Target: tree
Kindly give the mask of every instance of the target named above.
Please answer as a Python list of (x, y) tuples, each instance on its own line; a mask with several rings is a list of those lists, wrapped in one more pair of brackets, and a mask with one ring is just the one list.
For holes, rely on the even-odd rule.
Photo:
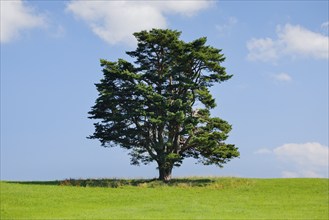
[(119, 146), (129, 150), (132, 165), (147, 164), (151, 162), (157, 162), (160, 180), (170, 181), (173, 166), (180, 166), (185, 158), (191, 157), (206, 165), (216, 164), (220, 167), (233, 158), (239, 156), (238, 147), (225, 143), (232, 126), (222, 119), (217, 117), (211, 117), (210, 110), (216, 106), (215, 100), (210, 93), (209, 88), (215, 84), (228, 80), (233, 76), (225, 73), (225, 68), (220, 65), (225, 59), (220, 49), (205, 45), (207, 41), (205, 37), (187, 43), (179, 39), (181, 33), (173, 30), (153, 29), (149, 31), (142, 31), (134, 34), (138, 41), (137, 50), (125, 53), (135, 59), (135, 65), (123, 59), (113, 62), (102, 59), (100, 62), (103, 69), (104, 78), (96, 85), (99, 95), (89, 114), (91, 119), (97, 119), (95, 126), (95, 133), (88, 138), (100, 140), (102, 146), (107, 147)]

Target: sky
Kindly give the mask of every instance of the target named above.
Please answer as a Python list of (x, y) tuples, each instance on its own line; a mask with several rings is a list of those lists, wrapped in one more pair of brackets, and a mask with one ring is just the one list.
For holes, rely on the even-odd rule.
[(153, 28), (167, 28), (182, 31), (181, 39), (188, 42), (206, 36), (207, 44), (221, 49), (227, 60), (222, 64), (233, 78), (210, 89), (218, 105), (212, 112), (213, 116), (220, 117), (232, 124), (233, 129), (227, 142), (237, 145), (241, 155), (222, 167), (197, 165), (194, 159), (185, 160), (182, 166), (173, 170), (173, 177), (200, 176), (229, 176), (259, 178), (329, 177), (328, 170), (328, 92), (329, 28), (328, 1), (44, 1), (1, 1), (1, 180), (55, 180), (73, 178), (153, 178), (158, 176), (156, 164), (131, 166), (128, 151), (118, 148), (101, 148), (99, 141), (87, 139), (94, 131), (93, 121), (88, 118), (88, 112), (94, 104), (98, 94), (94, 85), (102, 78), (100, 59), (115, 61), (119, 58), (131, 60), (124, 52), (136, 49), (136, 42), (132, 33)]

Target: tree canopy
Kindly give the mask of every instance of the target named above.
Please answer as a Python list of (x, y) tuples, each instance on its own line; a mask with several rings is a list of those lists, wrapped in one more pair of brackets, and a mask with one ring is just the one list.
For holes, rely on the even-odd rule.
[(191, 157), (206, 165), (214, 164), (221, 167), (233, 158), (239, 156), (238, 148), (233, 145), (224, 143), (232, 127), (229, 123), (218, 117), (211, 117), (210, 110), (216, 107), (216, 102), (209, 90), (211, 86), (229, 79), (233, 76), (227, 74), (221, 63), (226, 59), (219, 49), (206, 45), (206, 38), (202, 37), (191, 42), (180, 41), (180, 32), (173, 30), (153, 29), (149, 31), (142, 31), (134, 34), (138, 42), (137, 49), (125, 53), (135, 60), (133, 64), (121, 58), (114, 62), (103, 59), (100, 62), (103, 69), (104, 78), (96, 85), (99, 95), (89, 114), (91, 119), (96, 119), (95, 132), (89, 138), (98, 139), (104, 147), (119, 146), (128, 150), (131, 157), (131, 164), (136, 165), (157, 162), (159, 171), (159, 179), (166, 181), (170, 180), (173, 166), (180, 166), (185, 158)]

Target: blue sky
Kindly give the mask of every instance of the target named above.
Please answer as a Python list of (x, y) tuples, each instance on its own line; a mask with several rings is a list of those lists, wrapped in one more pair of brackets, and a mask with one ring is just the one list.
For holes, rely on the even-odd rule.
[(128, 152), (119, 148), (102, 148), (97, 140), (86, 139), (93, 131), (93, 121), (86, 117), (97, 96), (95, 85), (102, 77), (99, 59), (115, 60), (119, 58), (130, 59), (124, 51), (134, 50), (136, 43), (131, 33), (152, 28), (168, 28), (182, 31), (182, 40), (190, 41), (205, 35), (208, 39), (208, 44), (222, 49), (227, 59), (223, 64), (234, 78), (211, 89), (218, 105), (211, 113), (230, 122), (234, 126), (228, 142), (236, 144), (240, 149), (241, 157), (230, 162), (222, 169), (212, 166), (195, 165), (195, 160), (186, 160), (180, 168), (174, 168), (173, 177), (192, 176), (235, 176), (265, 178), (290, 177), (328, 177), (328, 62), (329, 56), (328, 19), (328, 1), (149, 1), (1, 1), (1, 180), (49, 180), (71, 178), (152, 178), (158, 176), (155, 164), (137, 167), (130, 165)]

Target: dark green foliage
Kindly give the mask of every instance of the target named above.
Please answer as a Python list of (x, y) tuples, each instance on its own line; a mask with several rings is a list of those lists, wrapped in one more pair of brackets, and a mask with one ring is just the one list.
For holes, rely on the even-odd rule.
[(114, 146), (119, 146), (130, 150), (131, 163), (135, 165), (142, 163), (147, 164), (153, 161), (157, 162), (161, 180), (169, 180), (173, 166), (180, 166), (184, 158), (192, 157), (207, 165), (213, 164), (221, 166), (233, 158), (239, 156), (238, 149), (232, 145), (224, 143), (232, 127), (225, 121), (219, 118), (210, 116), (210, 110), (217, 105), (208, 88), (218, 83), (228, 80), (232, 76), (226, 74), (225, 68), (220, 65), (225, 59), (220, 50), (210, 46), (206, 46), (206, 38), (201, 38), (189, 43), (179, 40), (180, 32), (170, 30), (154, 29), (150, 31), (144, 31), (134, 34), (138, 41), (137, 50), (126, 53), (136, 60), (135, 65), (121, 59), (116, 62), (101, 60), (104, 76), (100, 83), (96, 84), (99, 95), (90, 113), (90, 118), (99, 120), (95, 125), (95, 132), (90, 138), (99, 139), (103, 147)]

